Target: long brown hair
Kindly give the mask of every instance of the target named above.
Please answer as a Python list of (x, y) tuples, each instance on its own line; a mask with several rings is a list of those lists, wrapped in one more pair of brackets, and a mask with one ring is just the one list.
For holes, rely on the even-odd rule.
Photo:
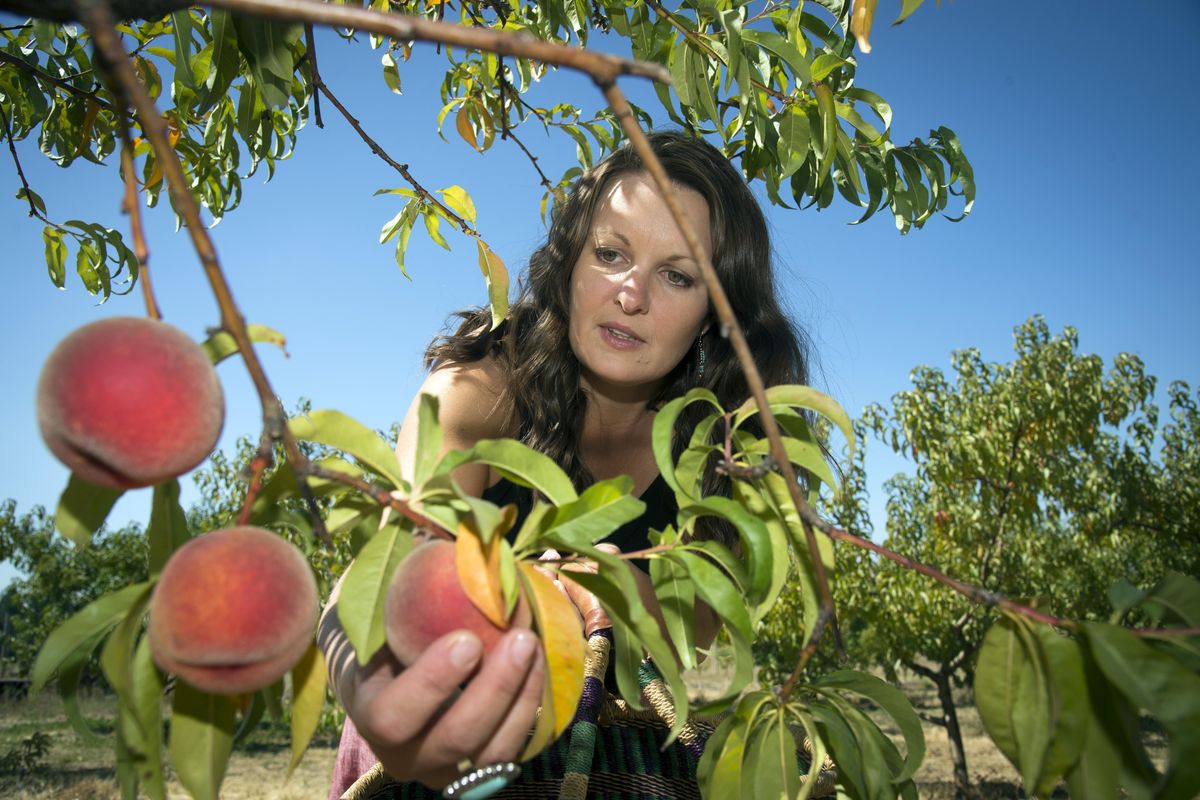
[[(580, 389), (580, 366), (567, 341), (572, 268), (586, 244), (598, 200), (616, 177), (644, 170), (643, 161), (628, 142), (578, 180), (554, 214), (546, 241), (529, 258), (528, 270), (508, 319), (492, 332), (490, 312), (485, 308), (459, 311), (460, 322), (454, 333), (436, 338), (426, 351), (426, 366), (471, 362), (492, 354), (505, 369), (511, 418), (507, 427), (518, 440), (554, 459), (581, 489), (593, 480), (580, 456), (578, 443), (586, 408), (586, 396)], [(678, 132), (660, 132), (649, 135), (651, 147), (673, 182), (698, 192), (709, 205), (713, 263), (766, 384), (803, 383), (807, 380), (806, 338), (779, 307), (767, 225), (760, 207), (739, 173), (722, 153), (704, 140)], [(729, 341), (713, 326), (701, 340), (705, 356), (704, 375), (700, 375), (697, 353), (685, 358), (669, 374), (662, 390), (649, 404), (653, 409), (699, 385), (711, 389), (726, 409), (735, 408), (749, 396), (745, 379)], [(685, 448), (696, 425), (709, 411), (694, 404), (677, 421), (674, 444), (676, 458)], [(705, 478), (706, 493), (728, 494), (728, 482), (710, 465)], [(727, 541), (733, 532), (713, 529), (708, 534)]]

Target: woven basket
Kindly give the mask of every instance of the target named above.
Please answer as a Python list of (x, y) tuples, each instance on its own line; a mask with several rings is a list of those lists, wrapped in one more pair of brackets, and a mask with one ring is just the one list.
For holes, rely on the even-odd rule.
[[(569, 731), (536, 758), (522, 764), (520, 779), (491, 796), (498, 800), (700, 800), (696, 769), (707, 739), (720, 719), (689, 719), (677, 739), (666, 747), (667, 735), (674, 721), (673, 703), (667, 686), (649, 661), (643, 663), (639, 676), (645, 710), (637, 710), (605, 691), (603, 682), (612, 646), (611, 631), (603, 630), (589, 637), (583, 698)], [(442, 794), (417, 783), (400, 783), (388, 776), (378, 763), (342, 794), (342, 800), (433, 800)], [(826, 758), (811, 797), (832, 796), (837, 777), (833, 763)], [(811, 762), (809, 742), (803, 739), (804, 748), (797, 754), (803, 780)]]

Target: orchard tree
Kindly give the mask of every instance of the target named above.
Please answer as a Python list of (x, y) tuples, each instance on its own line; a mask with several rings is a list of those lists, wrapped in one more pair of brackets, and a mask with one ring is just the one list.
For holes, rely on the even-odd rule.
[[(51, 633), (32, 670), (34, 691), (55, 679), (67, 697), (75, 690), (69, 666), (99, 648), (101, 668), (120, 699), (115, 739), (119, 777), (126, 795), (165, 796), (161, 706), (168, 673), (175, 675), (168, 744), (171, 765), (190, 793), (216, 797), (239, 716), (245, 725), (289, 691), (295, 765), (320, 718), (326, 687), (320, 652), (311, 639), (317, 603), (309, 566), (262, 526), (284, 526), (355, 554), (338, 603), (338, 616), (359, 662), (421, 634), (422, 620), (388, 600), (410, 552), (447, 563), (445, 539), (453, 541), (453, 564), (437, 571), (467, 599), (455, 608), (503, 627), (527, 619), (541, 639), (548, 676), (540, 714), (521, 761), (544, 751), (568, 726), (581, 699), (585, 648), (577, 613), (543, 573), (585, 558), (598, 567), (571, 577), (596, 595), (614, 622), (616, 676), (622, 695), (637, 704), (641, 656), (649, 654), (670, 692), (669, 731), (676, 736), (690, 720), (683, 670), (698, 662), (690, 612), (699, 599), (719, 615), (734, 654), (733, 680), (707, 708), (731, 710), (704, 748), (697, 775), (707, 795), (810, 796), (832, 755), (838, 791), (851, 797), (911, 797), (925, 744), (913, 709), (893, 687), (863, 672), (808, 669), (835, 614), (829, 586), (833, 541), (876, 547), (814, 514), (804, 491), (837, 486), (816, 419), (854, 442), (849, 417), (827, 397), (803, 386), (763, 387), (744, 335), (641, 127), (664, 120), (715, 140), (774, 203), (828, 206), (838, 194), (868, 217), (887, 207), (902, 233), (947, 210), (965, 217), (975, 197), (971, 169), (954, 134), (943, 126), (905, 145), (890, 141), (891, 107), (857, 82), (855, 43), (865, 52), (877, 2), (794, 4), (615, 2), (318, 3), (275, 0), (212, 0), (207, 11), (166, 2), (119, 4), (120, 24), (104, 0), (41, 4), (4, 0), (0, 9), (29, 10), (43, 18), (5, 28), (0, 55), (0, 119), (9, 142), (36, 135), (42, 152), (59, 163), (120, 158), (133, 244), (105, 223), (57, 220), (32, 186), (18, 190), (42, 226), (50, 279), (61, 287), (70, 251), (87, 290), (103, 295), (141, 283), (148, 317), (158, 319), (139, 210), (166, 195), (197, 252), (220, 308), (220, 323), (200, 351), (212, 361), (239, 355), (262, 402), (264, 431), (246, 466), (246, 490), (234, 519), (219, 531), (193, 531), (177, 499), (178, 466), (163, 478), (127, 439), (160, 419), (137, 419), (138, 408), (166, 406), (169, 393), (151, 358), (129, 361), (155, 387), (137, 398), (93, 398), (87, 415), (77, 405), (125, 348), (155, 337), (190, 364), (180, 384), (205, 374), (189, 344), (163, 333), (131, 337), (123, 326), (94, 357), (72, 361), (38, 392), (43, 433), (75, 472), (55, 513), (58, 528), (84, 547), (123, 490), (154, 484), (148, 540), (148, 578), (99, 598)], [(431, 191), (373, 140), (322, 79), (311, 25), (364, 32), (382, 53), (383, 81), (398, 91), (400, 70), (418, 42), (438, 42), (448, 60), (440, 110), (429, 115), (481, 152), (508, 140), (527, 154), (548, 214), (567, 183), (626, 138), (636, 147), (698, 263), (721, 330), (737, 354), (753, 396), (740, 408), (726, 408), (698, 389), (658, 410), (653, 437), (655, 458), (682, 511), (645, 552), (614, 555), (592, 544), (644, 509), (625, 477), (577, 488), (550, 459), (508, 439), (441, 456), (436, 401), (420, 401), (416, 465), (404, 476), (389, 441), (341, 412), (319, 409), (287, 420), (252, 345), (278, 335), (246, 324), (224, 276), (206, 224), (237, 208), (245, 174), (279, 167), (327, 101), (401, 178), (400, 208), (381, 236), (395, 242), (399, 266), (417, 220), (439, 245), (445, 222), (474, 239), (495, 325), (507, 314), (507, 270), (475, 228), (476, 206), (461, 186)], [(1160, 796), (1182, 796), (1200, 786), (1188, 753), (1198, 711), (1194, 703), (1159, 707), (1166, 694), (1200, 696), (1188, 654), (1197, 633), (1195, 586), (1187, 582), (1147, 630), (1091, 628), (937, 574), (936, 579), (1005, 611), (988, 664), (1006, 707), (1019, 713), (989, 726), (1034, 793), (1104, 747), (1120, 748), (1136, 719), (1090, 719), (1119, 702), (1150, 708), (1180, 740), (1163, 775), (1137, 773)], [(750, 690), (755, 632), (792, 575), (801, 588), (804, 642), (794, 669), (778, 688)], [(465, 463), (484, 463), (536, 492), (533, 509), (511, 541), (514, 514), (463, 492), (449, 473)], [(560, 66), (580, 70), (593, 79), (604, 102), (534, 106), (526, 97), (531, 84)], [(551, 179), (521, 139), (527, 123), (559, 132), (576, 142), (579, 165)], [(629, 558), (646, 557), (666, 624), (661, 628), (641, 602)], [(661, 111), (631, 107), (617, 83), (623, 77), (654, 80)], [(736, 550), (692, 536), (703, 517), (726, 519), (739, 535)], [(597, 29), (628, 39), (632, 60), (580, 48)], [(903, 752), (852, 699), (863, 696), (889, 713), (904, 736)], [(700, 409), (706, 415), (677, 459), (670, 440), (677, 416)], [(701, 468), (715, 458), (732, 481), (731, 497), (705, 495)], [(1044, 669), (1048, 659), (1078, 667), (1070, 697), (1058, 683), (1075, 672)], [(170, 424), (146, 441), (156, 447), (189, 429)], [(796, 730), (807, 736), (811, 767), (801, 775)], [(1160, 594), (1128, 597), (1126, 605), (1163, 599)], [(1138, 668), (1153, 660), (1165, 682)], [(549, 548), (562, 555), (557, 563), (538, 559)]]
[[(29, 675), (37, 653), (53, 630), (93, 600), (132, 583), (145, 580), (147, 572), (147, 539), (140, 525), (130, 525), (117, 530), (100, 530), (89, 547), (76, 549), (68, 540), (55, 534), (54, 518), (38, 505), (20, 515), (13, 499), (0, 505), (0, 561), (8, 561), (21, 573), (0, 594), (0, 628), (4, 633), (0, 651), (6, 677)], [(84, 660), (71, 666), (75, 670), (85, 670), (81, 678), (89, 684), (101, 679), (95, 660)]]
[[(1200, 575), (1200, 536), (1197, 532), (1197, 398), (1185, 383), (1173, 383), (1168, 390), (1170, 420), (1161, 428), (1154, 398), (1156, 382), (1136, 356), (1120, 353), (1107, 369), (1099, 357), (1081, 353), (1075, 328), (1052, 336), (1044, 320), (1035, 316), (1014, 330), (1014, 361), (987, 364), (973, 348), (952, 355), (953, 376), (931, 367), (917, 367), (912, 374), (913, 387), (894, 395), (890, 407), (874, 404), (865, 409), (861, 426), (912, 463), (912, 470), (887, 481), (887, 522), (883, 545), (985, 589), (1012, 597), (1035, 598), (1038, 609), (1081, 620), (1107, 619), (1112, 585), (1150, 587), (1176, 573)], [(837, 586), (853, 657), (860, 663), (907, 668), (935, 683), (955, 764), (955, 779), (961, 794), (968, 791), (968, 770), (951, 688), (974, 683), (978, 653), (997, 614), (893, 561), (875, 559), (859, 549), (844, 554)], [(866, 506), (861, 479), (850, 478), (849, 488), (859, 488), (859, 508)]]

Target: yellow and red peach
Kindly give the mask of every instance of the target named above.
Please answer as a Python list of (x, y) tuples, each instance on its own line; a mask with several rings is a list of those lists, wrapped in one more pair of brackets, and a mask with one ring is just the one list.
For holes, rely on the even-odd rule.
[(532, 620), (531, 610), (523, 598), (519, 600), (506, 629), (496, 626), (473, 603), (463, 589), (457, 574), (454, 543), (444, 540), (433, 540), (420, 545), (406, 556), (397, 568), (389, 586), (384, 613), (385, 628), (388, 645), (401, 664), (410, 665), (429, 645), (442, 636), (453, 631), (468, 630), (480, 637), (485, 654), (491, 650), (507, 629), (518, 627), (528, 628)]
[(189, 471), (206, 459), (215, 447), (224, 422), (224, 395), (210, 360), (198, 344), (176, 327), (149, 318), (119, 317), (95, 321), (74, 331), (56, 346), (43, 367), (37, 390), (38, 421), (43, 437), (53, 454), (77, 475), (94, 484), (119, 490), (157, 484)]
[(277, 681), (293, 667), (312, 642), (318, 614), (318, 593), (313, 573), (303, 553), (276, 534), (256, 527), (235, 527), (197, 536), (178, 549), (171, 557), (160, 575), (151, 600), (147, 638), (155, 663), (195, 687), (216, 694), (249, 693)]

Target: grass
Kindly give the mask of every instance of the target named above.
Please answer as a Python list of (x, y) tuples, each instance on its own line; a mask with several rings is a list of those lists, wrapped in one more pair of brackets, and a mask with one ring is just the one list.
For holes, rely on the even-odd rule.
[[(102, 693), (83, 694), (80, 708), (99, 734), (98, 741), (84, 739), (69, 725), (59, 697), (50, 690), (31, 701), (0, 699), (0, 800), (15, 798), (26, 800), (119, 800), (111, 735), (115, 713), (115, 698)], [(328, 735), (316, 741), (291, 779), (283, 784), (290, 756), (290, 738), (286, 725), (267, 721), (236, 748), (222, 787), (222, 797), (240, 800), (323, 800), (327, 794), (337, 740)], [(974, 708), (964, 703), (958, 707), (971, 776), (980, 798), (1023, 798), (1016, 772), (986, 736)], [(953, 772), (948, 741), (943, 729), (926, 724), (927, 756), (916, 776), (922, 798), (953, 798)], [(932, 685), (910, 678), (901, 686), (919, 711), (941, 715)], [(1166, 743), (1159, 730), (1149, 729), (1145, 733), (1151, 755), (1161, 768), (1166, 756)], [(42, 733), (48, 746), (40, 758), (30, 758), (37, 746), (30, 741)], [(188, 797), (176, 780), (167, 785), (170, 799)], [(898, 732), (884, 726), (885, 731), (898, 737)]]

